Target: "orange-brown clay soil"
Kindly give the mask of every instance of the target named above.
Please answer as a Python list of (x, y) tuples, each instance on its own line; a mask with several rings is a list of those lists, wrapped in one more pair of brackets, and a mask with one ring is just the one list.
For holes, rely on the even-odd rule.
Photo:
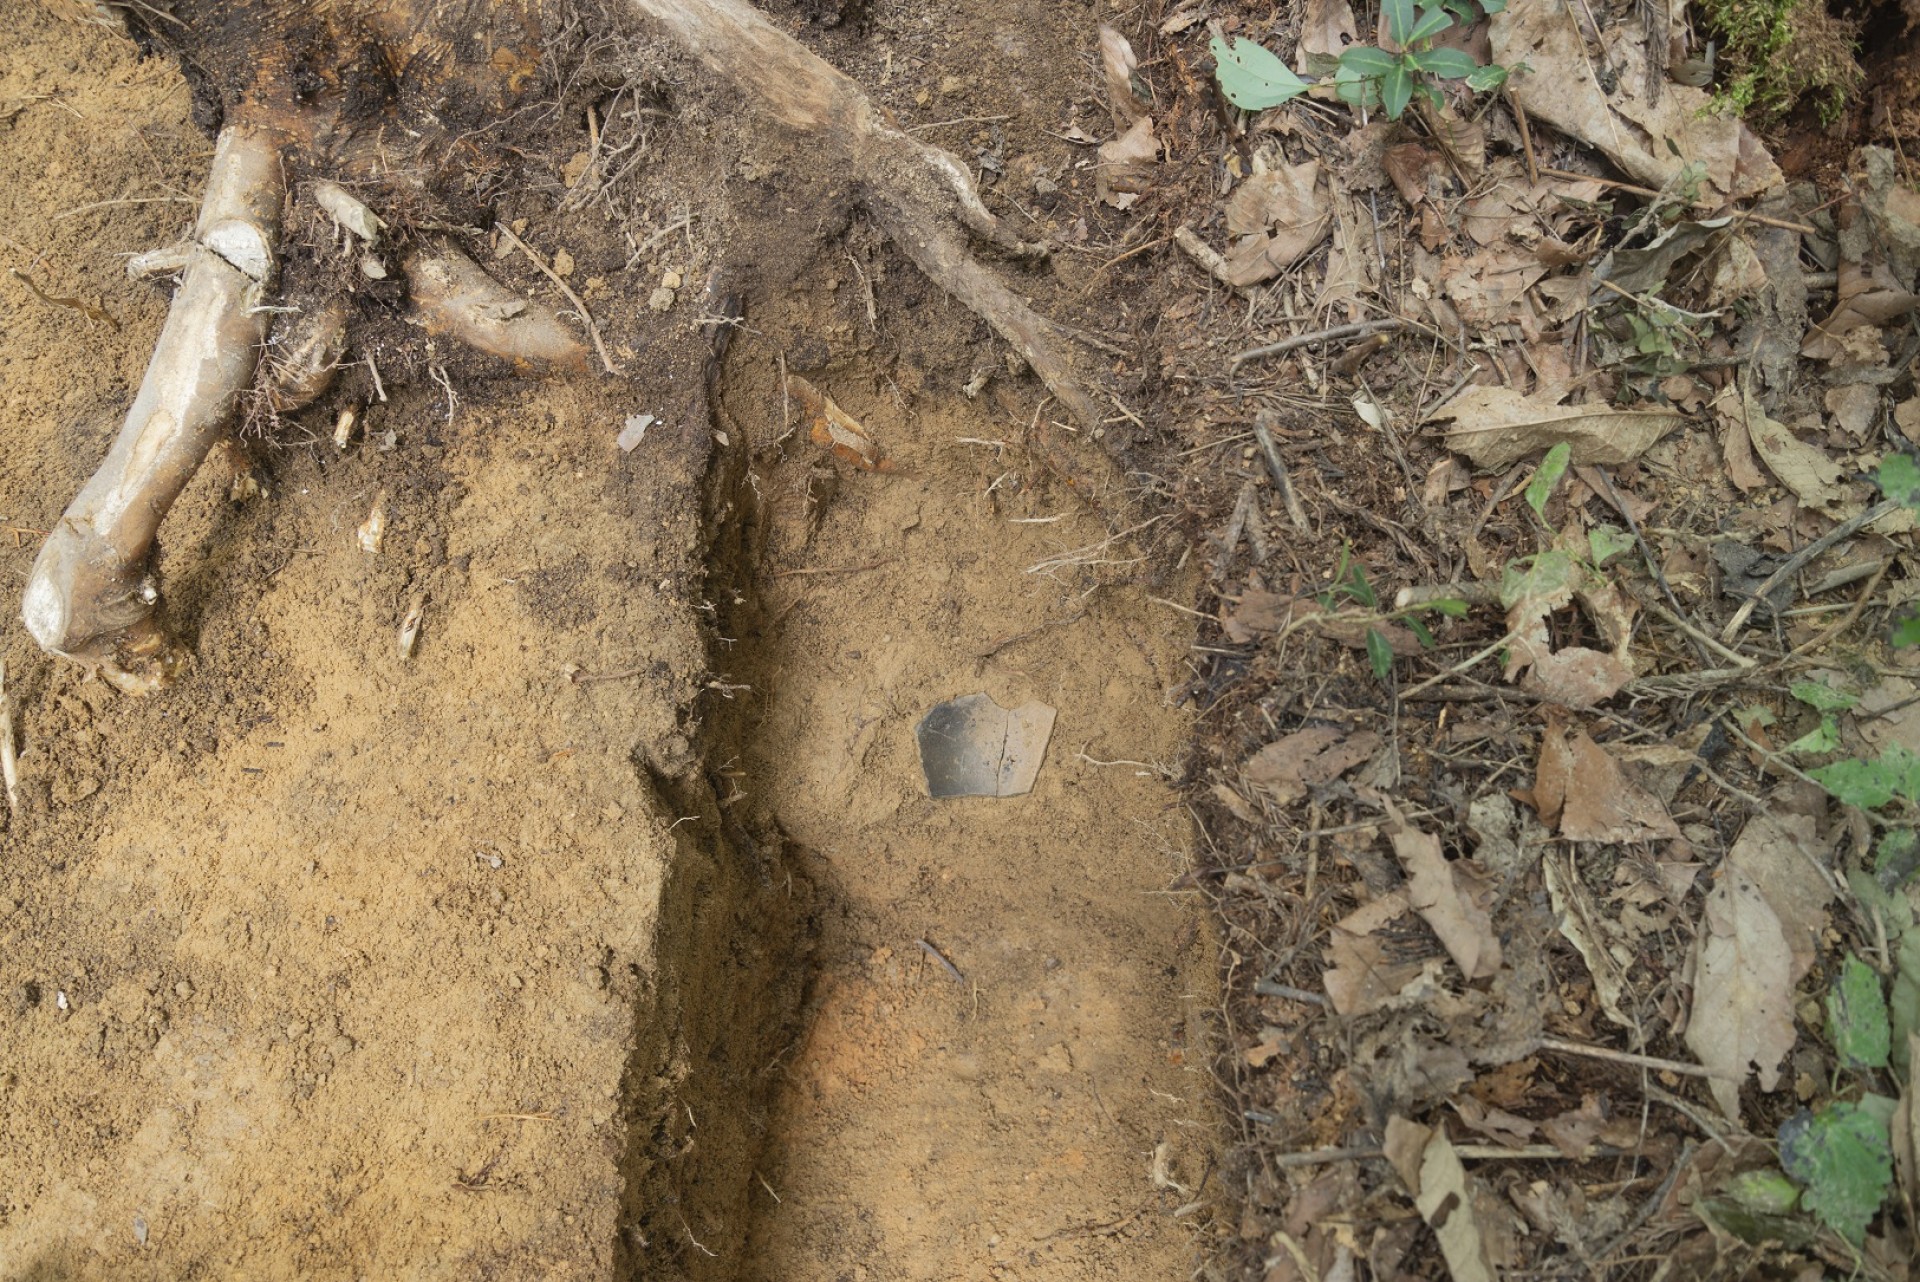
[[(951, 367), (916, 384), (923, 363), (997, 360), (975, 325), (897, 259), (824, 241), (803, 286), (756, 298), (721, 376), (727, 424), (665, 424), (630, 455), (612, 444), (625, 414), (678, 402), (635, 360), (627, 377), (443, 389), (421, 377), (397, 386), (344, 453), (324, 439), (331, 408), (267, 451), (268, 493), (236, 504), (210, 464), (163, 529), (165, 590), (197, 656), (175, 688), (133, 701), (34, 650), (13, 612), (38, 539), (106, 450), (165, 314), (166, 288), (127, 281), (124, 256), (171, 241), (190, 218), (210, 151), (176, 72), (56, 0), (21, 0), (0, 17), (0, 263), (113, 319), (47, 302), (0, 272), (0, 653), (22, 753), (22, 803), (0, 834), (0, 1279), (500, 1277), (1087, 1279), (1182, 1276), (1212, 1151), (1205, 1019), (1212, 979), (1201, 906), (1173, 892), (1193, 836), (1166, 778), (1188, 730), (1165, 696), (1186, 677), (1184, 616), (1152, 601), (1137, 547), (1005, 446), (1038, 398), (1030, 379), (968, 402)], [(935, 701), (977, 690), (1059, 709), (1052, 745), (1032, 796), (934, 802), (919, 783), (911, 728)], [(869, 427), (900, 470), (867, 474), (781, 435), (776, 353), (825, 336), (834, 354), (809, 375)], [(687, 232), (599, 296), (615, 332)], [(391, 513), (378, 555), (354, 538), (377, 500)], [(395, 635), (416, 602), (425, 622), (411, 659)]]

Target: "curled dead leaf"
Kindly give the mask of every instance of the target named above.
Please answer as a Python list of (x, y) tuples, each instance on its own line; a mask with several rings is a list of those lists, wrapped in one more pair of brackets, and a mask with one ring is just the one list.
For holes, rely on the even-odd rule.
[(1226, 210), (1229, 230), (1241, 237), (1225, 254), (1230, 283), (1240, 288), (1272, 278), (1305, 256), (1327, 236), (1333, 218), (1328, 185), (1323, 180), (1320, 163), (1316, 160), (1255, 174), (1243, 182), (1228, 201)]
[(1407, 889), (1412, 907), (1428, 924), (1468, 980), (1491, 977), (1501, 966), (1501, 945), (1493, 931), (1490, 910), (1494, 896), (1491, 881), (1469, 860), (1447, 860), (1438, 837), (1409, 826), (1389, 802), (1386, 810), (1393, 823), (1391, 842), (1409, 878)]
[(1581, 729), (1551, 720), (1543, 735), (1533, 795), (1540, 818), (1569, 840), (1614, 843), (1678, 838), (1679, 829), (1659, 800), (1628, 778), (1614, 758)]
[(1322, 786), (1371, 758), (1381, 748), (1381, 737), (1370, 731), (1351, 732), (1332, 727), (1310, 727), (1292, 733), (1254, 753), (1243, 765), (1242, 772), (1248, 784), (1266, 791), (1276, 804), (1284, 806), (1304, 798), (1312, 788)]
[(1101, 144), (1097, 153), (1096, 190), (1100, 199), (1115, 208), (1123, 210), (1131, 206), (1150, 185), (1160, 151), (1152, 120), (1144, 115), (1119, 137)]

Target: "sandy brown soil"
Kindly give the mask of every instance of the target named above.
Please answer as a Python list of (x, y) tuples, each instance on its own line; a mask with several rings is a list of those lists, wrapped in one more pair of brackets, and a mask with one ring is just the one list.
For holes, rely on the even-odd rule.
[[(633, 354), (652, 341), (701, 354), (691, 305), (656, 323), (639, 307), (663, 268), (706, 272), (717, 232), (798, 201), (781, 150), (738, 138), (712, 163), (713, 117), (700, 116), (671, 178), (691, 193), (700, 162), (724, 165), (733, 204), (617, 276), (624, 250), (575, 214), (576, 256), (628, 380), (462, 384), (456, 407), (416, 368), (344, 456), (319, 440), (332, 410), (314, 411), (266, 453), (270, 494), (236, 507), (210, 467), (164, 529), (166, 591), (198, 654), (177, 688), (134, 702), (37, 653), (8, 609), (0, 641), (22, 742), (26, 804), (0, 834), (0, 1276), (634, 1276), (1111, 1278), (1181, 1274), (1211, 1155), (1204, 1019), (1212, 982), (1199, 904), (1164, 892), (1185, 868), (1192, 831), (1165, 779), (1187, 732), (1165, 696), (1183, 681), (1189, 630), (1127, 540), (1101, 546), (1112, 527), (1013, 447), (1028, 423), (1036, 385), (1002, 374), (979, 403), (958, 394), (972, 370), (1003, 365), (981, 327), (856, 225), (849, 265), (830, 206), (779, 262), (750, 255), (749, 324), (732, 347), (712, 479), (707, 425), (670, 422), (628, 457), (611, 444), (624, 414), (686, 404), (687, 389)], [(50, 293), (103, 307), (112, 325), (0, 283), (0, 523), (0, 600), (16, 601), (37, 540), (105, 449), (164, 316), (165, 289), (127, 283), (121, 256), (170, 241), (190, 217), (208, 152), (176, 73), (57, 5), (11, 10), (0, 69), (0, 255)], [(934, 701), (975, 690), (1057, 706), (1055, 742), (1031, 797), (931, 803), (918, 783), (911, 727)], [(937, 31), (890, 95), (930, 85), (929, 116), (1037, 112), (1013, 128), (1052, 127), (1059, 68), (1084, 41), (1036, 18), (991, 35), (1027, 54), (943, 91)], [(780, 435), (779, 351), (866, 421), (902, 470), (869, 475)], [(360, 552), (352, 533), (384, 490), (392, 519), (381, 555)], [(397, 657), (395, 631), (416, 599), (427, 621), (414, 658)], [(546, 194), (510, 206), (546, 232)]]

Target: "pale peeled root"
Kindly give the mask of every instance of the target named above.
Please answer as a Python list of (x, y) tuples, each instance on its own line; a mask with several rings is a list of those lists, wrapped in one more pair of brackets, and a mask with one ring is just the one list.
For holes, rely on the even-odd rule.
[(507, 359), (521, 369), (538, 364), (574, 371), (586, 368), (586, 347), (566, 329), (555, 312), (510, 290), (493, 279), (473, 261), (450, 246), (438, 245), (411, 255), (404, 264), (416, 313), (430, 333), (445, 334), (489, 354)]
[(218, 140), (184, 273), (135, 401), (109, 454), (54, 527), (35, 562), (24, 596), (22, 617), (41, 647), (96, 668), (113, 684), (133, 694), (163, 686), (179, 666), (183, 652), (158, 623), (159, 594), (150, 563), (159, 525), (233, 416), (237, 401), (253, 379), (270, 314), (260, 306), (274, 281), (279, 220), (284, 200), (278, 141), (266, 130), (233, 124)]
[(990, 324), (1021, 356), (1076, 419), (1089, 430), (1099, 424), (1102, 411), (1078, 379), (1063, 349), (1065, 336), (1059, 326), (1039, 315), (970, 255), (962, 229), (1020, 256), (1038, 256), (1045, 250), (1015, 238), (981, 202), (964, 167), (947, 152), (920, 142), (889, 124), (853, 81), (799, 44), (741, 0), (631, 0), (636, 10), (658, 22), (745, 96), (756, 100), (783, 124), (841, 147), (860, 184), (863, 202), (887, 234), (932, 281)]

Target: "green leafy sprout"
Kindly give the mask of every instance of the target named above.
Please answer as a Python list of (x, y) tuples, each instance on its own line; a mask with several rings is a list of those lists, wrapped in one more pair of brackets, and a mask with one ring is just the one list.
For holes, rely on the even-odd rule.
[[(1365, 627), (1364, 642), (1370, 665), (1376, 679), (1384, 681), (1390, 676), (1396, 656), (1381, 624), (1396, 623), (1406, 626), (1424, 648), (1433, 649), (1437, 643), (1429, 628), (1417, 615), (1429, 612), (1449, 617), (1464, 617), (1470, 607), (1465, 600), (1449, 598), (1428, 601), (1401, 608), (1382, 610), (1378, 596), (1368, 579), (1363, 566), (1351, 556), (1351, 549), (1344, 546), (1330, 586), (1318, 595), (1318, 604), (1331, 615)], [(1360, 606), (1360, 612), (1337, 611), (1344, 601)]]
[[(1341, 53), (1334, 67), (1332, 83), (1341, 100), (1363, 112), (1381, 108), (1391, 120), (1401, 117), (1417, 93), (1437, 108), (1443, 105), (1441, 90), (1428, 79), (1463, 80), (1475, 93), (1499, 88), (1509, 76), (1510, 68), (1480, 64), (1464, 51), (1432, 45), (1435, 37), (1448, 28), (1506, 8), (1506, 0), (1445, 0), (1433, 7), (1417, 9), (1414, 0), (1382, 0), (1382, 10), (1391, 39), (1402, 51), (1394, 54), (1372, 45), (1353, 45)], [(1222, 93), (1234, 106), (1255, 111), (1279, 106), (1313, 87), (1256, 41), (1235, 38), (1231, 43), (1217, 37), (1210, 44)]]

